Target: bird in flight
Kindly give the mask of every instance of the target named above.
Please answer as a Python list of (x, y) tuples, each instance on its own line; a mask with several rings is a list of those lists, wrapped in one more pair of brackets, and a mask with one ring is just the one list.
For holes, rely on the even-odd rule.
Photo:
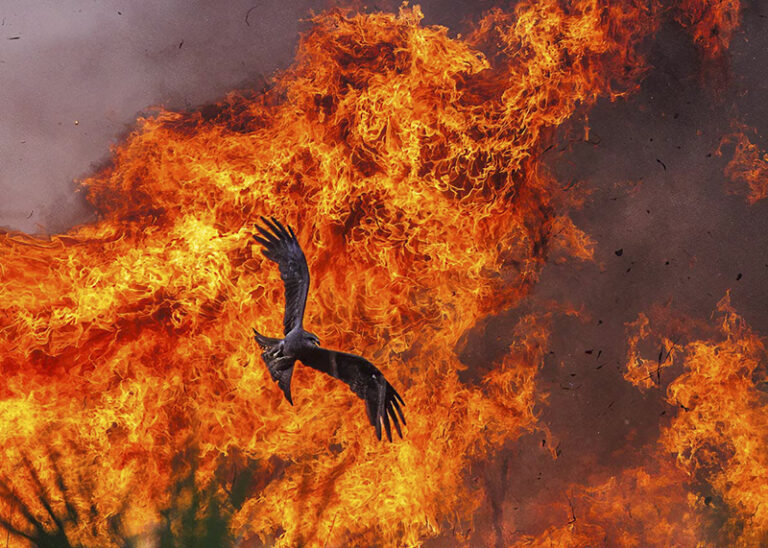
[(282, 390), (287, 400), (293, 405), (290, 387), (294, 366), (297, 360), (308, 366), (327, 374), (346, 383), (359, 398), (363, 399), (370, 423), (374, 426), (377, 438), (381, 440), (383, 426), (388, 439), (392, 441), (391, 422), (402, 439), (401, 423), (406, 424), (401, 405), (405, 405), (399, 394), (372, 363), (359, 355), (326, 349), (319, 346), (319, 337), (303, 329), (303, 319), (310, 281), (307, 263), (303, 252), (291, 227), (284, 227), (278, 220), (262, 218), (264, 226), (255, 226), (260, 234), (252, 237), (264, 247), (262, 252), (266, 258), (278, 264), (280, 275), (285, 288), (284, 339), (273, 338), (262, 335), (254, 329), (255, 339), (263, 351), (261, 355), (273, 379)]

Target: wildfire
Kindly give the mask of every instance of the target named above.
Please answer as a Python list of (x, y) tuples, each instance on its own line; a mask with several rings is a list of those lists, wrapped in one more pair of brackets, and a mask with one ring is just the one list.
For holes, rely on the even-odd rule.
[[(35, 479), (23, 462), (27, 457), (43, 486), (61, 481), (46, 452), (53, 451), (69, 485), (82, 486), (70, 501), (84, 517), (67, 532), (83, 545), (113, 545), (112, 517), (119, 515), (128, 535), (151, 532), (169, 501), (176, 456), (197, 447), (194, 477), (199, 487), (221, 482), (224, 492), (256, 462), (261, 475), (234, 507), (231, 525), (241, 537), (257, 537), (277, 545), (416, 544), (471, 521), (483, 489), (463, 479), (469, 466), (538, 425), (536, 407), (547, 400), (536, 379), (549, 337), (547, 317), (525, 316), (517, 323), (515, 345), (476, 385), (459, 380), (461, 336), (482, 319), (514, 306), (530, 290), (550, 252), (590, 260), (594, 243), (567, 216), (580, 197), (568, 194), (540, 165), (540, 156), (557, 127), (581, 114), (600, 97), (615, 98), (635, 90), (647, 69), (640, 46), (657, 29), (662, 12), (655, 3), (545, 0), (519, 3), (513, 11), (491, 10), (467, 38), (450, 38), (445, 28), (422, 26), (419, 7), (403, 7), (398, 14), (332, 11), (315, 17), (292, 66), (263, 94), (234, 93), (220, 102), (187, 113), (158, 110), (115, 149), (110, 166), (82, 183), (101, 219), (45, 240), (16, 233), (0, 234), (0, 366), (5, 383), (0, 388), (0, 473), (30, 506), (40, 505), (24, 492)], [(308, 259), (313, 285), (304, 323), (330, 348), (344, 348), (370, 358), (397, 387), (409, 406), (405, 441), (380, 445), (361, 416), (359, 402), (344, 388), (306, 367), (295, 370), (293, 408), (274, 387), (250, 336), (252, 326), (267, 334), (280, 332), (282, 284), (250, 238), (259, 215), (274, 216), (293, 225)], [(730, 459), (732, 473), (705, 475), (727, 504), (745, 515), (754, 510), (750, 532), (760, 533), (765, 511), (746, 501), (762, 494), (729, 485), (744, 486), (759, 440), (748, 438), (748, 450)], [(682, 414), (663, 442), (680, 455), (677, 466), (695, 475), (704, 457), (689, 449), (714, 432), (689, 433)], [(706, 404), (694, 404), (683, 376), (670, 386), (670, 399), (684, 399), (706, 425), (715, 420)], [(25, 521), (6, 496), (0, 514), (22, 529)], [(624, 482), (644, 482), (643, 471), (628, 471)], [(53, 489), (50, 495), (59, 506), (67, 497)], [(760, 406), (747, 419), (759, 423)], [(691, 360), (707, 358), (704, 346)]]
[(725, 174), (731, 183), (729, 191), (734, 194), (740, 194), (745, 196), (749, 204), (754, 204), (768, 196), (768, 154), (762, 150), (750, 140), (749, 134), (755, 130), (741, 124), (735, 124), (735, 131), (731, 134), (724, 136), (717, 151), (719, 156), (723, 154), (723, 149), (733, 144), (733, 154), (725, 169)]
[(741, 5), (741, 0), (714, 0), (710, 2), (702, 2), (698, 0), (682, 0), (679, 4), (679, 13), (676, 18), (684, 25), (688, 26), (695, 42), (706, 57), (713, 59), (723, 55), (728, 50), (733, 34), (739, 25)]
[(687, 499), (688, 494), (684, 486), (685, 476), (670, 463), (662, 461), (654, 461), (644, 466), (630, 467), (624, 470), (618, 475), (607, 477), (597, 475), (589, 478), (589, 485), (578, 484), (574, 486), (569, 494), (565, 495), (567, 502), (559, 501), (548, 509), (564, 525), (552, 526), (538, 536), (525, 536), (515, 540), (517, 545), (538, 547), (553, 546), (571, 546), (586, 547), (603, 545), (629, 547), (656, 546), (697, 546), (700, 517), (690, 506)]
[[(717, 304), (720, 318), (719, 333), (713, 333), (710, 339), (690, 341), (680, 348), (682, 371), (666, 388), (666, 401), (678, 411), (661, 433), (657, 458), (672, 456), (676, 465), (699, 496), (689, 495), (691, 509), (704, 506), (726, 507), (729, 518), (721, 526), (718, 534), (721, 542), (737, 546), (760, 546), (768, 536), (768, 509), (764, 508), (768, 495), (768, 486), (762, 479), (768, 475), (768, 400), (761, 386), (765, 385), (768, 362), (764, 340), (753, 332), (733, 309), (728, 295)], [(634, 341), (651, 335), (648, 318), (644, 317), (631, 328), (638, 329)], [(642, 388), (649, 388), (645, 378), (633, 375), (637, 363), (630, 362), (627, 379)]]

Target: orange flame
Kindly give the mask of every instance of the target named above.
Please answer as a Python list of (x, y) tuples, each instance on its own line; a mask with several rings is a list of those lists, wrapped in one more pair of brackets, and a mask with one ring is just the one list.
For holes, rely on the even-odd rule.
[[(719, 534), (722, 542), (737, 546), (760, 546), (768, 536), (768, 485), (760, 479), (768, 476), (768, 400), (760, 386), (765, 384), (768, 361), (764, 339), (755, 334), (734, 311), (730, 304), (730, 296), (726, 295), (717, 306), (721, 316), (719, 334), (708, 340), (697, 340), (688, 343), (680, 350), (683, 372), (666, 387), (666, 401), (679, 410), (667, 427), (663, 427), (659, 442), (659, 458), (669, 454), (674, 455), (676, 465), (703, 496), (691, 496), (691, 506), (712, 505), (727, 508), (728, 519), (720, 528)], [(648, 320), (644, 316), (640, 321), (638, 334), (649, 335)], [(647, 386), (646, 378), (630, 375), (629, 380), (642, 388)], [(628, 373), (636, 369), (630, 361)]]
[[(548, 336), (547, 318), (525, 317), (517, 325), (517, 343), (475, 387), (460, 381), (457, 372), (464, 368), (457, 356), (462, 335), (480, 320), (514, 305), (531, 288), (548, 253), (559, 250), (580, 259), (592, 258), (592, 242), (567, 216), (575, 203), (541, 167), (538, 157), (552, 131), (603, 96), (615, 98), (635, 89), (647, 68), (638, 46), (658, 27), (658, 10), (640, 2), (580, 1), (565, 9), (559, 0), (518, 3), (513, 13), (490, 10), (467, 39), (451, 39), (443, 27), (422, 27), (419, 7), (403, 8), (398, 15), (333, 11), (313, 18), (314, 27), (302, 40), (295, 64), (263, 95), (237, 94), (191, 113), (160, 112), (145, 120), (115, 152), (111, 166), (83, 182), (101, 220), (46, 240), (15, 233), (0, 234), (1, 266), (0, 366), (6, 383), (0, 389), (0, 473), (25, 486), (24, 471), (14, 464), (28, 454), (44, 483), (56, 481), (41, 447), (52, 447), (69, 469), (88, 476), (95, 513), (71, 533), (84, 544), (108, 544), (109, 517), (122, 512), (130, 533), (150, 529), (168, 496), (173, 457), (194, 442), (201, 452), (197, 479), (202, 485), (214, 478), (224, 457), (240, 455), (263, 464), (269, 479), (243, 503), (232, 523), (239, 533), (282, 545), (416, 544), (446, 529), (446, 523), (470, 522), (480, 490), (461, 480), (470, 464), (537, 426), (535, 407), (547, 398), (535, 381)], [(409, 404), (405, 442), (377, 444), (354, 395), (307, 367), (296, 370), (293, 409), (273, 385), (250, 337), (251, 326), (271, 335), (280, 331), (282, 288), (276, 269), (265, 261), (250, 239), (254, 222), (264, 213), (292, 224), (303, 244), (313, 279), (305, 323), (326, 345), (359, 353), (376, 363)], [(82, 496), (74, 502), (86, 509), (91, 502)]]
[(697, 546), (700, 516), (689, 505), (684, 484), (685, 476), (671, 464), (662, 461), (625, 469), (620, 474), (606, 478), (594, 477), (589, 479), (589, 486), (579, 485), (573, 487), (570, 493), (565, 495), (566, 501), (553, 504), (550, 511), (564, 525), (552, 526), (537, 536), (526, 535), (516, 540), (515, 545), (538, 547), (558, 546), (585, 547), (602, 545), (628, 547), (659, 546)]
[[(718, 303), (719, 324), (716, 328), (657, 307), (628, 325), (629, 348), (625, 378), (644, 391), (666, 385), (666, 402), (677, 410), (662, 427), (657, 444), (636, 451), (643, 464), (629, 465), (611, 473), (612, 466), (604, 466), (585, 479), (576, 479), (556, 500), (545, 503), (541, 513), (551, 515), (550, 526), (537, 535), (507, 535), (510, 544), (529, 546), (564, 546), (583, 547), (599, 545), (630, 547), (655, 546), (762, 546), (768, 538), (768, 490), (764, 479), (768, 473), (768, 401), (765, 391), (768, 357), (765, 338), (754, 333), (731, 307), (729, 294)], [(643, 359), (641, 348), (652, 342), (661, 341), (661, 359)], [(695, 340), (681, 343), (682, 336)], [(663, 375), (657, 372), (661, 363)], [(704, 333), (701, 339), (693, 334)]]
[(705, 3), (698, 0), (683, 0), (679, 2), (677, 19), (680, 23), (689, 28), (694, 40), (706, 57), (713, 59), (723, 55), (728, 50), (733, 34), (739, 25), (741, 5), (741, 0), (713, 0)]
[(722, 155), (724, 147), (733, 144), (734, 148), (732, 157), (725, 168), (725, 174), (731, 183), (729, 192), (733, 194), (740, 194), (745, 196), (749, 204), (754, 204), (768, 196), (768, 153), (762, 150), (750, 140), (748, 133), (754, 133), (755, 130), (741, 124), (736, 123), (734, 133), (724, 136), (721, 140), (717, 154)]

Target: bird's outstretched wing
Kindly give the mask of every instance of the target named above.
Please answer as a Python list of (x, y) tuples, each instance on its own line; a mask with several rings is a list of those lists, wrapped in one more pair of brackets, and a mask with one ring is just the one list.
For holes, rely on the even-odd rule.
[(401, 405), (405, 405), (401, 397), (383, 375), (380, 370), (367, 360), (357, 355), (325, 349), (320, 347), (315, 347), (307, 350), (300, 360), (306, 365), (323, 372), (348, 384), (354, 393), (364, 401), (370, 423), (375, 429), (377, 438), (381, 441), (382, 425), (386, 433), (388, 440), (392, 440), (390, 419), (402, 439), (402, 433), (400, 423), (406, 424)]
[(274, 218), (270, 220), (262, 217), (265, 226), (256, 226), (262, 237), (254, 235), (254, 239), (264, 246), (262, 252), (265, 257), (278, 264), (280, 273), (285, 289), (284, 333), (288, 334), (294, 327), (302, 325), (303, 318), (310, 280), (307, 264), (304, 254), (292, 229), (284, 226)]

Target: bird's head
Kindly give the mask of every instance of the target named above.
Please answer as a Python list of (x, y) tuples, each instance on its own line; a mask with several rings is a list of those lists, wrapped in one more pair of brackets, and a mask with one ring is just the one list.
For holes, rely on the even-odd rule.
[(319, 346), (320, 344), (319, 338), (314, 334), (313, 333), (305, 332), (304, 335), (304, 339), (309, 343), (315, 346)]

